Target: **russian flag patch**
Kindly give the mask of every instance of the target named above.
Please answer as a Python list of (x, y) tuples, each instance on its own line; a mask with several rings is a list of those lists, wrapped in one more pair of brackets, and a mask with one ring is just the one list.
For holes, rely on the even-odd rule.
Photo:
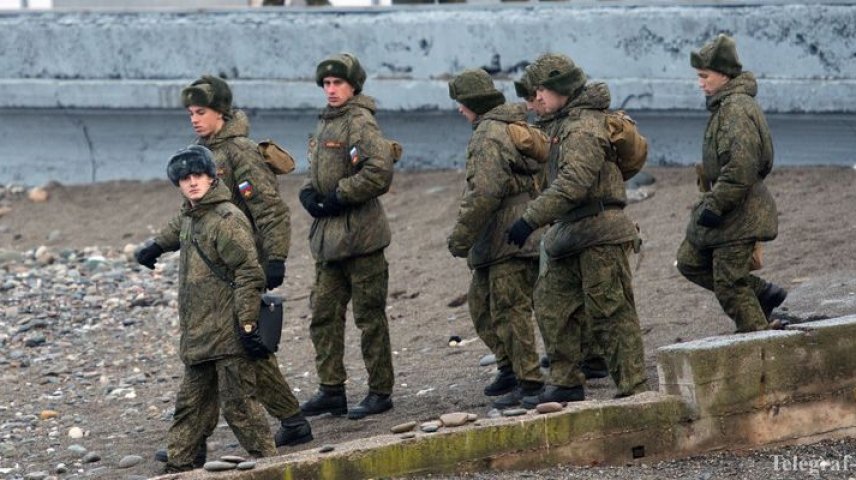
[(241, 196), (248, 200), (252, 198), (254, 192), (254, 188), (251, 182), (245, 181), (238, 185), (238, 189)]
[(358, 148), (354, 145), (350, 150), (350, 152), (349, 152), (352, 164), (355, 165), (360, 162), (360, 158)]

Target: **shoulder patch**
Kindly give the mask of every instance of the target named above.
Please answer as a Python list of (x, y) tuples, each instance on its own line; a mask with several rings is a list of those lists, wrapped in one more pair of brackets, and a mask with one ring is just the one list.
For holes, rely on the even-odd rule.
[(345, 145), (341, 142), (335, 141), (325, 141), (324, 143), (324, 147), (329, 148), (334, 148), (332, 149), (339, 148), (343, 148), (344, 146)]
[(248, 200), (252, 198), (254, 194), (254, 187), (252, 183), (248, 180), (242, 182), (238, 185), (238, 189), (240, 194), (244, 199)]

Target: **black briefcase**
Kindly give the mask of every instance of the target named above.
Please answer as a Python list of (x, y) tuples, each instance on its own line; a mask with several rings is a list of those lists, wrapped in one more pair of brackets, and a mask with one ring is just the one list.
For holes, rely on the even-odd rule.
[(284, 313), (283, 298), (277, 295), (271, 294), (263, 294), (261, 298), (261, 306), (258, 324), (259, 334), (264, 345), (272, 352), (276, 352), (281, 338), (282, 326)]

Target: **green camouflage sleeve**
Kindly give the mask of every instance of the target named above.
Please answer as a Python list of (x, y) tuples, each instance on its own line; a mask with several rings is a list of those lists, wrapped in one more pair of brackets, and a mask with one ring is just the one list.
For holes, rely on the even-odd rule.
[(725, 215), (742, 203), (751, 187), (760, 180), (760, 164), (762, 143), (758, 128), (747, 113), (737, 104), (722, 105), (720, 116), (723, 120), (717, 135), (717, 155), (722, 166), (719, 175), (711, 192), (705, 195), (704, 207), (719, 215)]
[[(255, 149), (240, 147), (237, 151), (233, 172), (236, 183), (252, 216), (252, 220), (258, 230), (262, 239), (264, 253), (269, 260), (284, 260), (288, 256), (291, 234), (289, 209), (279, 194), (276, 177), (266, 164), (261, 154)], [(245, 189), (249, 186), (249, 194)]]
[(466, 168), (467, 187), (462, 198), (456, 223), (448, 240), (448, 247), (453, 256), (465, 258), (479, 236), (500, 206), (507, 189), (507, 181), (509, 177), (508, 162), (503, 160), (501, 147), (494, 141), (484, 141), (469, 147)]
[(598, 137), (584, 131), (571, 132), (561, 143), (558, 164), (558, 176), (543, 193), (529, 204), (523, 218), (534, 229), (555, 221), (562, 215), (586, 203), (591, 188), (597, 179), (598, 175), (606, 160), (604, 147)]
[(360, 204), (384, 194), (389, 190), (393, 176), (393, 161), (390, 143), (383, 136), (375, 120), (370, 114), (360, 112), (353, 116), (349, 127), (348, 152), (349, 157), (354, 157), (352, 162), (357, 169), (357, 174), (341, 179), (338, 183), (337, 192), (340, 200), (346, 204)]
[(233, 214), (225, 216), (217, 227), (215, 245), (219, 257), (225, 264), (229, 272), (233, 272), (234, 290), (234, 303), (236, 315), (240, 325), (255, 325), (259, 316), (260, 298), (261, 292), (265, 285), (265, 277), (257, 258), (254, 240), (248, 222)]
[(159, 234), (155, 238), (155, 242), (165, 251), (171, 252), (179, 250), (180, 244), (181, 212), (172, 217), (166, 226), (160, 230)]

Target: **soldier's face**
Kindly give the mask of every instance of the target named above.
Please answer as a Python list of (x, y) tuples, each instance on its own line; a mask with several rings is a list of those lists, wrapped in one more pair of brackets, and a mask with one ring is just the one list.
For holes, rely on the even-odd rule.
[(182, 193), (190, 202), (193, 205), (197, 204), (205, 195), (210, 189), (214, 179), (206, 174), (202, 173), (193, 173), (183, 178), (179, 179), (179, 186)]
[(336, 77), (325, 77), (323, 80), (323, 87), (327, 101), (329, 106), (334, 107), (341, 107), (355, 95), (355, 90), (346, 80)]
[(466, 118), (469, 123), (474, 123), (478, 116), (476, 113), (464, 105), (459, 103), (458, 108), (459, 113)]
[(536, 91), (536, 99), (538, 103), (540, 103), (545, 113), (554, 113), (560, 110), (566, 103), (569, 97), (561, 95), (555, 91), (542, 87), (538, 87)]
[(538, 117), (543, 116), (547, 113), (544, 108), (544, 106), (537, 98), (537, 96), (533, 96), (525, 99), (526, 106), (528, 111), (533, 111)]
[(696, 69), (697, 73), (699, 87), (707, 97), (713, 95), (721, 89), (730, 79), (728, 76), (716, 71), (705, 69)]
[(218, 132), (223, 127), (224, 123), (223, 115), (215, 110), (205, 107), (190, 105), (187, 109), (194, 132), (200, 137), (206, 138)]

